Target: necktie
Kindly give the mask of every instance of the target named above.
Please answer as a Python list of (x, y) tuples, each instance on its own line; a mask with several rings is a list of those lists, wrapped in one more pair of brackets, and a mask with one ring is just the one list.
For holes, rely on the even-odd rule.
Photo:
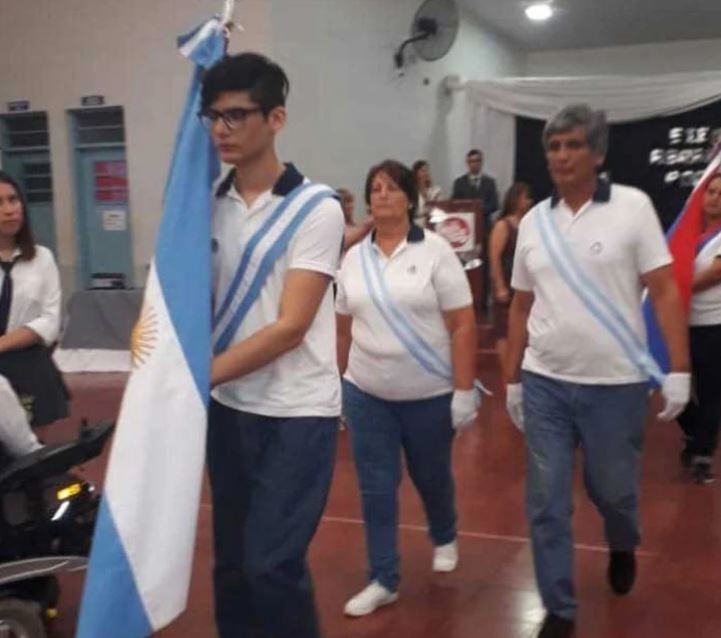
[(475, 175), (472, 179), (472, 185), (475, 190), (478, 190), (480, 186), (480, 177), (476, 176)]
[(0, 335), (4, 335), (7, 331), (13, 291), (13, 283), (11, 275), (11, 271), (17, 261), (17, 257), (10, 262), (0, 261), (0, 266), (4, 272), (4, 276), (2, 286), (0, 290)]

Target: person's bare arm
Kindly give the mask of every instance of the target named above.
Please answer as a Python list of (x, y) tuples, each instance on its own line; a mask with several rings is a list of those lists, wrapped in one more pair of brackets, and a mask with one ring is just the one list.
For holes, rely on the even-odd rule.
[(501, 303), (507, 303), (510, 299), (509, 282), (505, 282), (502, 265), (502, 256), (509, 238), (508, 228), (506, 223), (500, 221), (494, 225), (489, 242), (489, 259), (494, 298)]
[(20, 327), (4, 335), (0, 336), (0, 353), (26, 348), (42, 342), (40, 335), (31, 329), (26, 327)]
[(643, 284), (647, 287), (655, 312), (657, 320), (669, 354), (670, 367), (672, 372), (686, 372), (690, 370), (690, 365), (688, 345), (688, 326), (671, 265), (667, 265), (648, 272), (641, 277)]
[(230, 347), (213, 359), (211, 371), (211, 385), (214, 386), (241, 377), (262, 367), (300, 345), (316, 314), (331, 279), (328, 275), (310, 270), (290, 269), (287, 274), (281, 298), (277, 320), (259, 330), (246, 339)]
[(693, 292), (700, 292), (717, 285), (721, 284), (721, 256), (717, 256), (710, 266), (695, 275), (692, 288)]
[(451, 354), (453, 373), (453, 381), (454, 389), (461, 390), (469, 390), (473, 388), (476, 372), (476, 353), (477, 331), (474, 311), (472, 306), (468, 306), (443, 312), (444, 321), (451, 337)]
[(506, 384), (519, 383), (522, 361), (528, 338), (527, 329), (527, 322), (534, 300), (533, 292), (516, 290), (512, 299), (509, 311), (507, 352), (505, 366)]
[(344, 250), (347, 250), (354, 245), (359, 242), (369, 233), (373, 226), (373, 220), (369, 217), (358, 224), (346, 225), (344, 232), (343, 246)]
[(352, 315), (338, 314), (336, 314), (337, 339), (337, 357), (339, 372), (342, 377), (347, 368), (351, 341)]

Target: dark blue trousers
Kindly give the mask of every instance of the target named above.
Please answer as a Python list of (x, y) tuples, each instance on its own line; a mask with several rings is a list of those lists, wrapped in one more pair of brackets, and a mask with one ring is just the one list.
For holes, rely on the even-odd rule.
[(276, 418), (235, 411), (212, 400), (210, 407), (207, 446), (208, 467), (212, 492), (215, 557), (214, 575), (216, 623), (221, 638), (319, 638), (320, 634), (311, 579), (306, 561), (308, 547), (319, 523), (328, 496), (336, 448), (337, 418), (313, 417)]

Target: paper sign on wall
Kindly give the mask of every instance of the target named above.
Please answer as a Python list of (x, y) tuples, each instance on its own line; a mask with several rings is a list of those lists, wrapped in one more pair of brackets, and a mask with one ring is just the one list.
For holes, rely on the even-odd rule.
[(127, 231), (127, 211), (120, 209), (116, 210), (106, 210), (102, 212), (102, 227), (104, 231)]
[(441, 222), (436, 225), (435, 230), (448, 241), (456, 252), (465, 252), (473, 250), (475, 246), (475, 214), (472, 212), (449, 212)]

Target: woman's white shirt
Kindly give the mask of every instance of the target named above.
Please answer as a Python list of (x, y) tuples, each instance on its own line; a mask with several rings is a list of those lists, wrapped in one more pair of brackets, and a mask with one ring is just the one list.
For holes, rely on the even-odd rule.
[[(336, 309), (339, 314), (352, 316), (352, 341), (345, 378), (364, 391), (385, 400), (414, 400), (438, 396), (453, 391), (452, 381), (440, 378), (421, 367), (398, 339), (370, 298), (363, 274), (359, 243), (348, 251), (339, 273)], [(371, 249), (376, 251), (389, 295), (425, 341), (450, 365), (451, 361), (451, 339), (444, 321), (443, 312), (472, 305), (472, 295), (466, 275), (458, 258), (446, 240), (432, 232), (413, 225), (407, 239), (403, 240), (390, 257), (384, 255), (370, 237), (363, 240), (372, 242)]]
[[(693, 326), (714, 325), (721, 325), (721, 282), (694, 294), (691, 301), (691, 310), (689, 320), (689, 324)], [(712, 266), (715, 260), (721, 259), (721, 233), (707, 243), (697, 256), (695, 262), (695, 274), (701, 272)]]
[[(50, 345), (56, 341), (59, 335), (61, 318), (61, 289), (58, 269), (51, 251), (37, 244), (35, 257), (29, 261), (19, 260), (12, 269), (13, 293), (8, 322), (7, 333), (22, 327), (27, 327), (39, 335), (45, 345)], [(4, 271), (0, 270), (0, 288), (5, 278)], [(20, 251), (16, 249), (15, 256), (19, 255)]]
[(429, 217), (430, 210), (432, 207), (432, 203), (441, 199), (442, 192), (440, 186), (433, 185), (428, 188), (426, 196), (419, 192), (418, 195), (417, 207), (414, 221), (423, 227), (427, 226)]

